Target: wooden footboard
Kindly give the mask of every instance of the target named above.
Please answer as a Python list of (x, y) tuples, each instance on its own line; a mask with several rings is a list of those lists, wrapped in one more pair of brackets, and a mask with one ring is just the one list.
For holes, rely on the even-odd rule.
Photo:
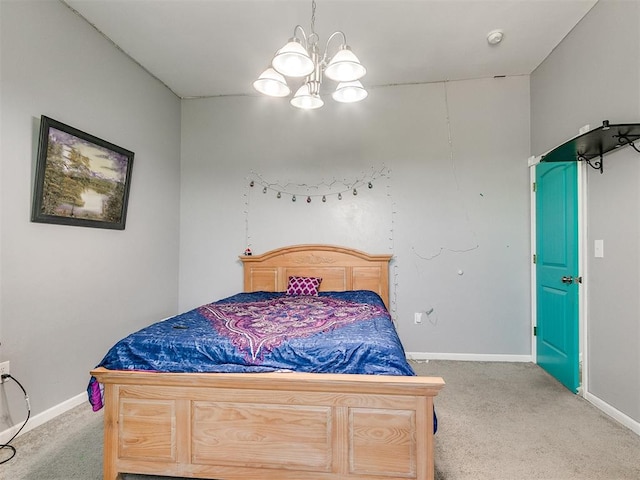
[(407, 479), (430, 480), (434, 478), (433, 399), (445, 383), (440, 377), (417, 377), (291, 373), (227, 374), (166, 373), (115, 371), (99, 368), (91, 372), (105, 387), (104, 480), (117, 480), (119, 473), (131, 473), (228, 480), (334, 480), (357, 479), (378, 480)]

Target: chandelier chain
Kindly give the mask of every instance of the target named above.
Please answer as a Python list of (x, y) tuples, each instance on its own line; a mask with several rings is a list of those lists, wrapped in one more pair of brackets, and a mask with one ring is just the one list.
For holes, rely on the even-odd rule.
[(314, 35), (315, 33), (315, 19), (316, 5), (316, 1), (314, 0), (312, 0), (312, 7), (311, 26), (311, 35)]

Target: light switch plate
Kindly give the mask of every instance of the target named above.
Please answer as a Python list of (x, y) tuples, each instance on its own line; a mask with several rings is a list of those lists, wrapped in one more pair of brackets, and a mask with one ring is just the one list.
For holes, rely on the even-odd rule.
[(603, 240), (595, 240), (594, 243), (594, 257), (599, 258), (603, 258), (604, 256), (604, 249)]

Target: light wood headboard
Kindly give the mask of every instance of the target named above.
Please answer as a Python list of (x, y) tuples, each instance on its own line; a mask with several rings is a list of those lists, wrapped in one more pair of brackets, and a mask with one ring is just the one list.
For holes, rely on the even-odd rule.
[(379, 294), (389, 309), (389, 262), (393, 255), (387, 254), (372, 255), (353, 249), (328, 245), (297, 245), (277, 249), (258, 255), (240, 256), (244, 269), (244, 292), (267, 291), (286, 291), (289, 276), (307, 276), (322, 277), (321, 291), (371, 290)]

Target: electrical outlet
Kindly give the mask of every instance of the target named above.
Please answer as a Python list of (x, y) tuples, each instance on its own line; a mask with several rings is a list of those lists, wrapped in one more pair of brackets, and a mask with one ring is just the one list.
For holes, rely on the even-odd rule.
[(6, 362), (0, 362), (0, 383), (3, 383), (3, 381), (1, 377), (1, 375), (9, 374), (10, 372), (10, 362), (8, 361), (4, 361)]
[(422, 322), (422, 313), (420, 312), (415, 312), (414, 315), (414, 323), (417, 324), (421, 324)]

